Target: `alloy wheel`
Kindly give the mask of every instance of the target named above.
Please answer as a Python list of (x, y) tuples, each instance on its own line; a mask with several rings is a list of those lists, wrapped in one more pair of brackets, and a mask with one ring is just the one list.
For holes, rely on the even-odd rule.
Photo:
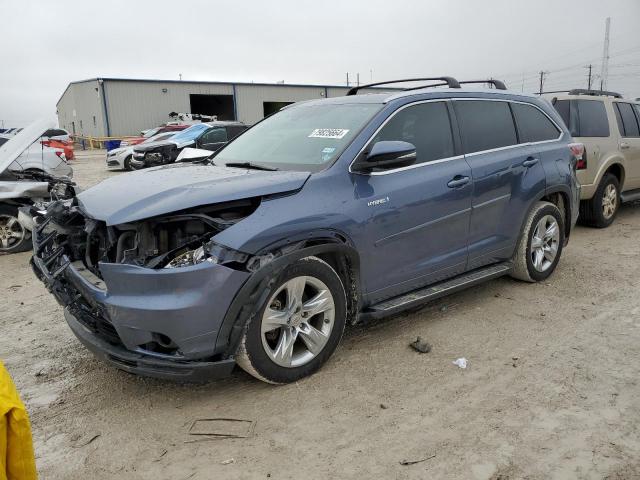
[(531, 257), (532, 263), (535, 269), (540, 272), (544, 272), (553, 264), (558, 252), (560, 237), (560, 233), (558, 223), (552, 215), (544, 215), (537, 224), (534, 231), (531, 243)]
[(0, 215), (0, 251), (6, 251), (19, 244), (23, 241), (26, 235), (26, 232), (24, 228), (18, 221), (16, 217), (9, 215)]
[(307, 364), (321, 352), (329, 340), (335, 319), (335, 303), (329, 288), (319, 279), (309, 276), (298, 276), (287, 281), (272, 295), (262, 316), (261, 329), (262, 345), (269, 358), (279, 366), (292, 368)]
[(606, 187), (603, 193), (602, 204), (602, 210), (604, 218), (608, 220), (614, 215), (617, 209), (618, 203), (618, 193), (616, 187), (610, 182)]

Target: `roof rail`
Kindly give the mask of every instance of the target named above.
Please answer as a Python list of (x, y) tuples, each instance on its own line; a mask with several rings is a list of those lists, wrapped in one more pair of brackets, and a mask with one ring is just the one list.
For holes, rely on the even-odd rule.
[(599, 90), (577, 89), (568, 90), (568, 94), (573, 95), (578, 95), (601, 96), (611, 96), (615, 98), (622, 98), (622, 95), (618, 93), (609, 91)]
[(507, 90), (506, 86), (502, 81), (494, 79), (489, 79), (485, 80), (481, 80), (461, 81), (457, 82), (462, 85), (463, 84), (477, 84), (482, 83), (492, 85), (497, 89), (500, 90)]
[[(446, 83), (435, 85), (429, 85), (429, 87), (443, 85), (447, 85), (451, 88), (460, 88), (460, 84), (455, 78), (446, 76), (444, 77), (418, 78), (397, 80), (380, 82), (372, 83), (353, 87), (347, 92), (347, 96), (357, 95), (358, 90), (371, 87), (388, 84), (400, 83), (407, 82), (426, 81), (430, 81), (439, 80)], [(426, 88), (424, 87), (414, 87), (407, 90), (418, 88)]]
[(538, 92), (534, 92), (535, 95), (540, 95), (556, 93), (567, 93), (570, 91), (568, 90), (559, 90), (555, 91), (548, 91)]

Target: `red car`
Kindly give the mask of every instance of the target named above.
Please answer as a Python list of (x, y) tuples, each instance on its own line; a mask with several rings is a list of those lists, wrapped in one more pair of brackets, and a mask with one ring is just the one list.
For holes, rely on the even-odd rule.
[(74, 155), (74, 147), (72, 141), (68, 141), (57, 139), (50, 138), (50, 139), (40, 141), (45, 146), (49, 147), (63, 149), (65, 157), (67, 161), (73, 160), (75, 156)]
[(139, 144), (149, 138), (161, 133), (175, 131), (175, 132), (183, 130), (191, 125), (166, 125), (164, 126), (156, 127), (149, 130), (145, 132), (143, 136), (137, 137), (127, 137), (122, 140), (120, 144), (120, 147), (130, 146)]

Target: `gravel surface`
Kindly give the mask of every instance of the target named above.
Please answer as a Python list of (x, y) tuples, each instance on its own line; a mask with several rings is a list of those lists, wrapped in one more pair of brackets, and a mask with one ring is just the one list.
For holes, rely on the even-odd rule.
[[(0, 315), (0, 354), (15, 380), (31, 415), (38, 466), (43, 479), (196, 479), (298, 478), (497, 479), (623, 479), (640, 478), (640, 389), (637, 378), (640, 361), (640, 205), (626, 205), (613, 226), (605, 231), (577, 227), (555, 273), (547, 282), (533, 285), (502, 278), (432, 303), (420, 311), (349, 330), (333, 357), (318, 374), (294, 384), (278, 387), (264, 384), (238, 370), (231, 378), (202, 385), (182, 385), (127, 375), (98, 361), (81, 346), (64, 323), (62, 309), (29, 270), (27, 253), (0, 257), (0, 287), (4, 300)], [(197, 441), (187, 433), (193, 420), (214, 417), (237, 418), (256, 422), (248, 437)], [(74, 166), (77, 181), (85, 187), (118, 172), (106, 172), (103, 152), (95, 155), (79, 154)], [(421, 354), (408, 346), (419, 336), (432, 347), (430, 353)], [(465, 370), (451, 363), (462, 356), (469, 361)]]

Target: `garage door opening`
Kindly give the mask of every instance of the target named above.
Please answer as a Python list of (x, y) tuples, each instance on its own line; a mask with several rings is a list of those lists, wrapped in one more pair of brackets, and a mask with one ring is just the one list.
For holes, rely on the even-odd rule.
[(219, 120), (236, 120), (234, 110), (233, 95), (220, 95), (198, 94), (190, 94), (190, 101), (191, 113), (195, 114), (212, 115), (216, 115)]
[(278, 111), (282, 108), (293, 103), (294, 102), (263, 102), (263, 109), (264, 117), (266, 117)]

